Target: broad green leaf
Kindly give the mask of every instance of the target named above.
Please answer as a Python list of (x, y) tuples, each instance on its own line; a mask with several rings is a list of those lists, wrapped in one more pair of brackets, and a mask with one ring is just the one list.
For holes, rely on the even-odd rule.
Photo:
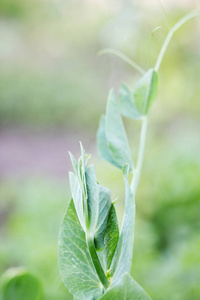
[(74, 173), (70, 172), (69, 173), (69, 177), (71, 192), (77, 214), (79, 221), (81, 225), (85, 232), (86, 231), (85, 216), (84, 218), (83, 209), (83, 203), (82, 194), (79, 182), (77, 177)]
[(150, 69), (141, 79), (135, 87), (134, 90), (133, 94), (134, 102), (137, 108), (141, 113), (142, 115), (146, 115), (148, 112), (151, 105), (156, 98), (157, 97), (158, 85), (158, 77), (157, 73), (154, 69)]
[(141, 113), (136, 106), (134, 101), (133, 92), (125, 83), (123, 83), (120, 88), (119, 93), (119, 104), (120, 112), (125, 116), (132, 119), (140, 119), (142, 118), (142, 114)]
[(90, 165), (86, 170), (85, 174), (87, 193), (87, 201), (88, 211), (90, 231), (94, 233), (96, 228), (98, 219), (99, 211), (99, 191), (96, 176), (94, 167), (94, 163), (93, 165)]
[(125, 273), (119, 281), (111, 288), (107, 290), (107, 292), (98, 300), (151, 300), (151, 298), (149, 297), (141, 286), (127, 273)]
[(82, 228), (78, 219), (73, 200), (71, 200), (66, 213), (60, 227), (59, 242), (58, 252), (59, 260), (59, 266), (62, 278), (66, 286), (69, 290), (77, 299), (80, 298), (83, 300), (89, 300), (98, 299), (102, 293), (103, 287), (94, 268), (88, 249), (86, 241), (85, 233)]
[(125, 209), (122, 226), (119, 239), (117, 246), (111, 265), (112, 274), (113, 278), (113, 283), (117, 282), (122, 275), (126, 272), (130, 272), (132, 260), (133, 249), (134, 231), (135, 209), (135, 203), (134, 196), (128, 182), (127, 177), (127, 175), (128, 169), (126, 164), (123, 168), (123, 173), (125, 185)]
[(108, 217), (106, 230), (104, 239), (105, 247), (106, 265), (106, 269), (109, 270), (117, 245), (119, 238), (119, 233), (118, 222), (116, 213), (114, 205), (112, 204), (110, 208), (109, 214)]
[(114, 94), (113, 90), (111, 90), (109, 94), (107, 105), (106, 115), (105, 130), (109, 148), (114, 161), (122, 168), (127, 162), (130, 167), (130, 170), (134, 169), (133, 168), (133, 164), (126, 134), (117, 103)]
[(3, 286), (2, 288), (3, 300), (23, 300), (21, 299), (28, 300), (38, 300), (42, 299), (42, 285), (39, 279), (26, 271), (24, 269), (20, 269), (16, 268), (17, 269), (9, 269), (3, 276)]
[(99, 153), (101, 157), (115, 166), (119, 168), (121, 168), (121, 167), (113, 158), (110, 150), (108, 144), (108, 142), (105, 130), (105, 123), (106, 121), (105, 116), (102, 116), (100, 120), (99, 129), (98, 127), (97, 136), (97, 144)]
[(99, 211), (98, 220), (95, 232), (95, 246), (97, 250), (102, 250), (104, 247), (104, 237), (106, 229), (109, 211), (110, 211), (111, 203), (111, 197), (109, 189), (106, 188), (100, 185), (98, 185), (99, 191)]

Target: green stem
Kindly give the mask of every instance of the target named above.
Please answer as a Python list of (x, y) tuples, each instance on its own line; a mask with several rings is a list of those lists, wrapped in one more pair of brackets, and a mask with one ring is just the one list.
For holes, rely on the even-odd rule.
[(90, 254), (91, 257), (96, 271), (100, 280), (106, 290), (108, 288), (109, 284), (108, 280), (105, 274), (100, 262), (97, 254), (96, 251), (94, 243), (94, 238), (90, 236), (88, 236), (87, 239), (88, 246)]
[(191, 19), (200, 15), (200, 12), (197, 10), (193, 10), (182, 18), (170, 29), (166, 38), (164, 42), (155, 65), (155, 70), (158, 71), (162, 62), (164, 55), (171, 39), (176, 31), (184, 24)]
[(135, 171), (131, 182), (131, 188), (133, 192), (134, 195), (134, 197), (137, 191), (138, 186), (141, 174), (141, 172), (143, 161), (145, 146), (147, 133), (148, 123), (148, 116), (143, 117), (142, 126), (140, 138), (139, 151), (138, 158)]

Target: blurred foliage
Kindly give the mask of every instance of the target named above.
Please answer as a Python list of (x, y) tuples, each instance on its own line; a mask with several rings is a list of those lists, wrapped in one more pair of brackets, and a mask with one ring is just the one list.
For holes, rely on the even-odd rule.
[(13, 300), (13, 298), (16, 300), (26, 299), (33, 300), (41, 300), (43, 292), (42, 291), (42, 286), (40, 280), (32, 274), (31, 274), (24, 269), (20, 268), (10, 268), (3, 274), (2, 285), (3, 296), (3, 300)]
[(26, 6), (26, 2), (23, 0), (16, 1), (14, 0), (2, 0), (0, 3), (0, 16), (3, 17), (16, 18), (20, 18), (26, 14), (27, 12)]
[[(0, 122), (2, 126), (46, 127), (50, 129), (54, 126), (65, 126), (87, 132), (90, 129), (95, 134), (99, 118), (104, 110), (108, 91), (111, 86), (117, 89), (122, 80), (133, 86), (139, 77), (137, 73), (117, 58), (110, 55), (99, 57), (96, 53), (102, 48), (111, 47), (123, 52), (139, 63), (143, 68), (147, 69), (148, 39), (152, 30), (158, 25), (162, 25), (161, 29), (155, 33), (152, 41), (151, 56), (154, 63), (167, 31), (159, 5), (150, 5), (148, 1), (108, 1), (50, 1), (0, 0), (0, 64)], [(147, 290), (154, 300), (200, 300), (200, 238), (199, 234), (200, 226), (200, 159), (199, 155), (200, 107), (199, 97), (200, 93), (199, 76), (200, 65), (199, 54), (200, 46), (198, 22), (192, 21), (186, 25), (176, 34), (165, 56), (160, 73), (160, 99), (153, 105), (142, 178), (137, 199), (137, 212), (135, 246), (132, 273), (135, 279)], [(65, 181), (39, 177), (17, 178), (2, 178), (0, 185), (0, 240), (0, 273), (11, 267), (24, 266), (43, 280), (45, 292), (45, 299), (52, 300), (72, 299), (62, 283), (59, 273), (57, 259), (57, 244), (59, 225), (70, 197)], [(113, 200), (119, 196), (116, 206), (120, 221), (123, 213), (123, 183), (120, 171), (95, 158), (97, 176), (100, 183), (111, 188)], [(180, 16), (193, 7), (190, 1), (187, 9), (183, 8), (181, 3), (166, 7), (170, 25), (174, 24)], [(138, 124), (125, 120), (131, 138), (134, 156), (137, 154)]]

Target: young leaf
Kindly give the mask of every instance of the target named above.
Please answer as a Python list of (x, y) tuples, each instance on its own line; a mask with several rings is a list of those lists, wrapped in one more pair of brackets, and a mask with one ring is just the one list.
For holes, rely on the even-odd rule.
[(134, 234), (134, 230), (135, 208), (135, 200), (132, 191), (130, 187), (126, 176), (128, 171), (128, 167), (126, 164), (123, 168), (123, 173), (125, 185), (125, 209), (122, 226), (119, 239), (117, 246), (111, 265), (112, 274), (113, 278), (113, 284), (118, 281), (122, 274), (126, 272), (130, 272), (131, 265), (132, 261), (133, 246)]
[(76, 176), (78, 173), (78, 165), (76, 160), (71, 152), (68, 152), (72, 163), (72, 165), (74, 169)]
[(105, 247), (106, 265), (106, 269), (109, 270), (117, 245), (119, 238), (119, 233), (118, 222), (116, 213), (114, 205), (112, 204), (110, 209), (108, 217), (106, 230), (104, 239)]
[(98, 127), (97, 136), (97, 144), (99, 153), (101, 157), (115, 166), (119, 168), (121, 168), (121, 167), (113, 158), (110, 150), (108, 144), (108, 142), (105, 129), (105, 123), (106, 121), (105, 116), (102, 116), (100, 120), (99, 129)]
[(158, 76), (157, 72), (153, 69), (150, 69), (141, 79), (135, 87), (133, 92), (134, 102), (137, 108), (141, 113), (142, 115), (146, 115), (148, 112), (151, 105), (156, 98), (158, 89)]
[(91, 165), (86, 169), (85, 176), (87, 192), (87, 200), (88, 210), (89, 224), (90, 232), (93, 232), (94, 234), (97, 225), (99, 210), (99, 194), (97, 181), (94, 167), (94, 163), (93, 165)]
[(42, 285), (39, 279), (26, 271), (24, 269), (20, 269), (16, 268), (18, 269), (10, 269), (3, 275), (2, 292), (3, 296), (3, 300), (20, 300), (24, 299), (33, 300), (38, 300), (42, 299)]
[(106, 114), (105, 129), (109, 149), (113, 159), (118, 166), (119, 164), (120, 168), (122, 168), (124, 164), (128, 163), (131, 171), (133, 168), (133, 164), (126, 134), (117, 103), (114, 94), (113, 90), (111, 90), (108, 98)]
[(92, 300), (99, 297), (102, 293), (103, 287), (100, 281), (96, 272), (89, 253), (85, 234), (80, 224), (75, 208), (73, 200), (71, 200), (66, 213), (60, 227), (59, 242), (58, 252), (59, 260), (59, 266), (62, 278), (66, 286), (69, 290), (77, 299), (80, 298), (83, 300)]
[(141, 286), (127, 273), (125, 273), (119, 281), (102, 296), (99, 300), (125, 300), (151, 300), (151, 298), (149, 297)]
[(119, 93), (119, 104), (120, 112), (125, 116), (132, 119), (141, 119), (142, 117), (142, 115), (135, 104), (133, 95), (133, 91), (124, 83), (123, 83), (120, 88)]
[(86, 231), (85, 216), (84, 218), (83, 209), (83, 203), (82, 194), (79, 182), (77, 177), (74, 173), (70, 172), (69, 173), (69, 177), (71, 192), (77, 214), (79, 221), (81, 225), (85, 232)]
[(95, 246), (97, 250), (102, 250), (104, 247), (104, 238), (107, 224), (108, 216), (110, 210), (111, 204), (111, 197), (109, 189), (106, 188), (100, 185), (98, 185), (99, 191), (99, 211), (98, 220), (95, 232)]

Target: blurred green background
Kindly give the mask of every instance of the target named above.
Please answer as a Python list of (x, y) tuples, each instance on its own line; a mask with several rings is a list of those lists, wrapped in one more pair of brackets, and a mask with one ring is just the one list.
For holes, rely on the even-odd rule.
[[(67, 151), (74, 152), (75, 158), (79, 156), (79, 140), (81, 140), (87, 152), (93, 154), (91, 161), (95, 162), (98, 181), (111, 189), (113, 199), (118, 198), (116, 205), (119, 218), (121, 221), (124, 205), (124, 190), (121, 172), (101, 160), (97, 154), (95, 137), (100, 115), (105, 112), (106, 99), (110, 87), (114, 87), (116, 92), (122, 80), (133, 86), (139, 77), (136, 71), (118, 58), (111, 55), (97, 56), (99, 49), (111, 47), (123, 52), (139, 63), (144, 69), (148, 69), (148, 41), (152, 30), (158, 26), (163, 26), (154, 35), (150, 52), (152, 61), (154, 63), (167, 32), (167, 23), (171, 26), (182, 16), (195, 7), (195, 1), (162, 0), (168, 19), (166, 23), (159, 1), (97, 0), (0, 0), (0, 180), (0, 274), (10, 267), (24, 266), (42, 279), (47, 300), (66, 300), (72, 298), (64, 286), (59, 274), (57, 259), (57, 245), (59, 225), (70, 198), (67, 173), (71, 168)], [(132, 275), (148, 292), (154, 300), (200, 300), (200, 136), (200, 58), (200, 24), (198, 19), (191, 21), (178, 31), (169, 47), (160, 69), (160, 81), (159, 98), (152, 108), (143, 171), (137, 197), (137, 210), (135, 242), (132, 271)], [(139, 123), (126, 120), (133, 155), (136, 161), (139, 132)]]

